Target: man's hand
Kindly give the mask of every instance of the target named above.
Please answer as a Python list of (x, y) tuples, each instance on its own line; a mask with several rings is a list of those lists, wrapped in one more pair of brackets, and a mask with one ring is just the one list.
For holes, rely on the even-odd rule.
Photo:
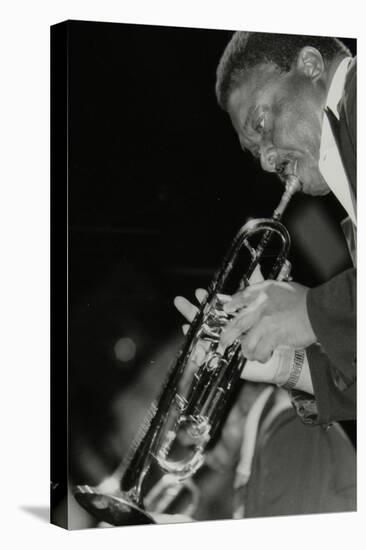
[[(181, 296), (177, 296), (174, 300), (174, 304), (176, 308), (186, 319), (190, 324), (194, 318), (198, 311), (198, 308), (192, 304), (185, 298)], [(203, 302), (207, 295), (207, 291), (199, 288), (200, 289), (196, 289), (195, 294), (196, 298), (199, 303)], [(183, 325), (182, 329), (184, 334), (188, 333), (189, 325)]]
[[(276, 383), (280, 382), (278, 375), (280, 363), (279, 362), (281, 359), (291, 361), (293, 357), (293, 352), (289, 355), (289, 351), (283, 350), (276, 350), (270, 358), (265, 364), (254, 361), (247, 361), (241, 377), (246, 380), (255, 382)], [(184, 297), (179, 296), (174, 299), (175, 308), (183, 315), (190, 324), (198, 311), (197, 307), (191, 303)], [(195, 292), (196, 299), (200, 303), (206, 298), (207, 292), (203, 289), (197, 289)], [(208, 342), (201, 342), (202, 350), (202, 357), (205, 357)], [(186, 334), (189, 328), (189, 324), (184, 324), (182, 327), (183, 332)]]
[(264, 362), (268, 361), (275, 349), (282, 346), (298, 349), (305, 348), (316, 342), (316, 337), (313, 331), (307, 314), (306, 299), (308, 288), (296, 283), (288, 283), (273, 281), (264, 281), (264, 282), (252, 285), (234, 295), (231, 301), (225, 304), (224, 308), (227, 312), (236, 314), (224, 330), (221, 337), (221, 344), (225, 347), (237, 339), (241, 341), (243, 355), (249, 359)]

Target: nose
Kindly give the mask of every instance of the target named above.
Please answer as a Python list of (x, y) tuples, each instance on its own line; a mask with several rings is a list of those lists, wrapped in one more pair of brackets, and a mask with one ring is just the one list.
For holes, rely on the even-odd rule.
[(261, 147), (260, 154), (260, 160), (263, 170), (270, 172), (275, 172), (276, 170), (277, 158), (277, 153), (274, 147), (270, 146), (272, 147)]

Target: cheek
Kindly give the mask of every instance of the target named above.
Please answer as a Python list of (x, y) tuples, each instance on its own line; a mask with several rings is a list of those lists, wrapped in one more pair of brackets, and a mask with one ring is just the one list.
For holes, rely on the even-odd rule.
[(276, 147), (288, 150), (295, 150), (304, 153), (308, 153), (315, 157), (319, 149), (321, 129), (319, 122), (312, 112), (307, 109), (305, 110), (302, 105), (294, 105), (292, 109), (288, 109), (286, 113), (282, 113), (276, 120), (273, 133), (273, 142)]
[(305, 81), (300, 80), (292, 83), (284, 90), (282, 90), (282, 96), (278, 98), (277, 102), (273, 110), (273, 142), (278, 147), (290, 150), (296, 150), (303, 153), (314, 154), (320, 144), (321, 120), (319, 122), (319, 107), (315, 105), (314, 94)]

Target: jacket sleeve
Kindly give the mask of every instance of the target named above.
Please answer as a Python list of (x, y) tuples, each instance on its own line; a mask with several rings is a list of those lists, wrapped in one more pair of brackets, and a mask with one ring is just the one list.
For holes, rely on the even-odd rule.
[(292, 391), (292, 401), (297, 413), (304, 423), (327, 425), (334, 421), (356, 419), (356, 273), (355, 269), (350, 269), (326, 283), (309, 291), (307, 301), (308, 312), (311, 324), (318, 341), (306, 350), (314, 391), (314, 397), (298, 391)]
[(343, 380), (344, 389), (354, 383), (356, 378), (356, 269), (349, 269), (320, 286), (309, 290), (307, 298), (307, 305), (310, 322), (319, 344), (333, 366), (333, 371), (337, 371), (337, 375)]
[[(331, 363), (319, 344), (315, 344), (307, 349), (307, 354), (309, 362), (314, 392), (313, 398), (315, 402), (310, 410), (313, 414), (313, 418), (312, 423), (318, 424), (327, 425), (335, 421), (351, 420), (356, 418), (356, 380), (346, 387), (342, 382), (342, 379), (338, 379), (336, 369)], [(301, 400), (302, 404), (307, 404), (303, 409), (302, 413), (298, 410), (300, 416), (304, 422), (309, 411), (308, 405), (311, 405), (311, 400), (307, 401)]]

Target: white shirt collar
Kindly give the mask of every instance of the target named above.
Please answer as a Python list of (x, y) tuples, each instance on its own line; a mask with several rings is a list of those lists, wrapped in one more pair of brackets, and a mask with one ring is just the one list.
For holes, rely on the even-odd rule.
[(340, 63), (333, 77), (328, 93), (326, 103), (326, 107), (331, 109), (337, 118), (339, 119), (338, 105), (342, 97), (344, 91), (345, 83), (346, 78), (350, 62), (352, 61), (352, 57), (345, 57)]
[[(328, 118), (324, 113), (323, 119), (321, 141), (319, 155), (319, 169), (329, 187), (345, 209), (354, 224), (356, 225), (356, 214), (352, 198), (350, 187), (343, 164)], [(331, 109), (335, 116), (339, 119), (338, 105), (342, 98), (348, 69), (350, 63), (352, 59), (349, 56), (341, 61), (333, 77), (328, 93), (325, 107)]]

